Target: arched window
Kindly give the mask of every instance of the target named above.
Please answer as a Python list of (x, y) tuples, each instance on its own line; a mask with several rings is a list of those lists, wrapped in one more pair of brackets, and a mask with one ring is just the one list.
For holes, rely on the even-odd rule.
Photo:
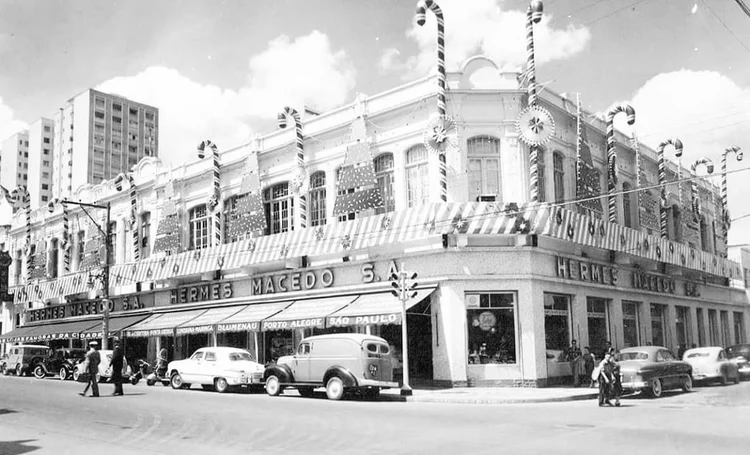
[(59, 242), (57, 238), (50, 239), (48, 254), (48, 264), (49, 278), (56, 278), (58, 274), (58, 269), (59, 265), (58, 261), (59, 253)]
[[(340, 167), (336, 169), (336, 175), (337, 195), (350, 194), (355, 192), (356, 188), (341, 189), (337, 188), (340, 181), (342, 168)], [(342, 215), (338, 215), (338, 221), (354, 220), (357, 214), (353, 212)]]
[(393, 191), (394, 173), (394, 161), (392, 153), (385, 153), (378, 156), (374, 159), (374, 168), (376, 176), (377, 186), (381, 193), (384, 203), (383, 207), (376, 208), (376, 214), (381, 214), (395, 211), (395, 199)]
[(189, 249), (194, 250), (206, 248), (210, 245), (209, 240), (209, 218), (206, 206), (207, 205), (203, 204), (192, 208), (189, 212), (189, 226), (190, 230), (189, 243)]
[(406, 176), (407, 198), (407, 206), (412, 207), (419, 204), (425, 204), (429, 202), (428, 160), (428, 155), (426, 147), (420, 144), (412, 147), (406, 151)]
[(311, 174), (310, 181), (310, 188), (308, 202), (310, 222), (310, 226), (321, 226), (326, 224), (326, 182), (325, 173), (321, 171)]
[(288, 183), (284, 182), (265, 189), (263, 192), (263, 197), (267, 223), (266, 235), (285, 232), (293, 230), (293, 199), (289, 193)]
[(141, 241), (140, 258), (143, 259), (147, 259), (150, 255), (150, 249), (151, 247), (150, 242), (151, 216), (150, 212), (143, 212), (140, 216), (140, 226), (141, 232), (140, 243)]
[(118, 239), (117, 222), (110, 222), (109, 227), (109, 235), (108, 256), (107, 258), (108, 264), (115, 264), (117, 259)]
[[(233, 243), (245, 239), (250, 233), (237, 234), (235, 229), (229, 227), (234, 223), (236, 223), (239, 218), (238, 207), (239, 204), (248, 194), (241, 194), (232, 196), (224, 200), (224, 243)], [(230, 233), (234, 233), (236, 235), (231, 235)]]
[(539, 147), (537, 156), (538, 156), (537, 162), (538, 182), (538, 202), (546, 202), (546, 183), (545, 172), (546, 168), (545, 157), (546, 151), (543, 147)]
[(84, 230), (80, 230), (78, 233), (78, 237), (77, 241), (78, 247), (77, 256), (78, 262), (77, 264), (79, 271), (84, 259), (84, 254), (86, 239)]
[(479, 136), (468, 139), (467, 143), (468, 163), (469, 201), (476, 201), (480, 195), (494, 195), (498, 201), (502, 199), (501, 194), (500, 153), (500, 141), (494, 137), (486, 136)]
[(559, 151), (555, 151), (553, 154), (554, 192), (555, 202), (558, 203), (564, 202), (565, 198), (564, 177), (564, 157)]
[(632, 190), (631, 184), (627, 182), (623, 182), (622, 187), (622, 191), (626, 194), (623, 194), (623, 211), (624, 217), (623, 221), (625, 226), (631, 228), (633, 227), (632, 220), (632, 208), (631, 201), (632, 193), (626, 193)]

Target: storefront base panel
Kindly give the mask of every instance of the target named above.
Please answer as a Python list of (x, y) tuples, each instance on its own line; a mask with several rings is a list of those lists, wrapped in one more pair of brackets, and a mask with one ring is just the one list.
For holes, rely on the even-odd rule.
[(541, 378), (543, 379), (511, 379), (489, 380), (477, 379), (473, 380), (469, 380), (466, 386), (469, 387), (479, 387), (490, 388), (494, 387), (513, 388), (542, 388), (547, 386), (547, 379)]

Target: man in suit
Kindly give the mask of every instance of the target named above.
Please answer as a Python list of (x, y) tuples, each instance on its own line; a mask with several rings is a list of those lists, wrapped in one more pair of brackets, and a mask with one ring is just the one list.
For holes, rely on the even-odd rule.
[(90, 350), (86, 353), (84, 369), (88, 374), (88, 381), (85, 389), (78, 395), (85, 396), (91, 386), (92, 392), (92, 397), (99, 397), (99, 393), (97, 379), (100, 361), (100, 356), (97, 350), (98, 344), (95, 340), (89, 343)]
[(122, 380), (123, 382), (122, 373), (124, 358), (124, 354), (119, 341), (115, 341), (114, 348), (110, 365), (112, 372), (111, 380), (114, 384), (114, 391), (113, 396), (123, 396)]

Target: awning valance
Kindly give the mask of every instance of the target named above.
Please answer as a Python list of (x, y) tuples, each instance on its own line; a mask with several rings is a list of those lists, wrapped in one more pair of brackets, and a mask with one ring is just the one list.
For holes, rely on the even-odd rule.
[(176, 335), (184, 335), (196, 333), (212, 333), (215, 325), (221, 321), (228, 318), (242, 310), (245, 306), (234, 306), (232, 307), (226, 307), (209, 309), (207, 311), (195, 318), (182, 324), (176, 328)]
[(32, 342), (49, 340), (72, 339), (76, 339), (80, 338), (80, 333), (86, 330), (97, 326), (101, 327), (101, 320), (90, 320), (75, 321), (52, 324), (48, 324), (36, 326), (27, 326), (30, 330), (15, 341)]
[(272, 316), (286, 308), (293, 302), (285, 300), (284, 302), (257, 304), (247, 306), (237, 313), (223, 320), (217, 324), (217, 332), (230, 332), (259, 331), (261, 321)]
[(145, 320), (126, 329), (124, 332), (127, 336), (136, 337), (170, 336), (174, 334), (175, 327), (188, 322), (206, 312), (208, 310), (202, 309), (198, 310), (192, 310), (160, 314), (154, 315)]
[[(140, 315), (136, 316), (111, 317), (109, 323), (109, 331), (110, 335), (116, 334), (121, 332), (125, 329), (146, 319), (147, 315)], [(80, 335), (80, 337), (85, 339), (98, 338), (102, 338), (102, 327), (101, 323), (83, 331)]]
[[(402, 320), (401, 313), (401, 302), (389, 292), (361, 295), (349, 305), (330, 315), (326, 319), (326, 327), (355, 326), (363, 326), (373, 324), (401, 324)], [(417, 290), (417, 294), (414, 298), (407, 301), (406, 306), (407, 310), (432, 294), (435, 288)]]
[(262, 331), (274, 330), (291, 330), (303, 328), (323, 328), (325, 325), (325, 320), (327, 316), (339, 310), (352, 302), (358, 296), (341, 296), (335, 297), (320, 298), (296, 301), (291, 305), (282, 311), (262, 321), (261, 328)]
[(0, 342), (11, 343), (20, 342), (25, 341), (25, 337), (33, 331), (35, 327), (23, 326), (25, 327), (19, 327), (12, 331), (7, 333), (0, 336)]

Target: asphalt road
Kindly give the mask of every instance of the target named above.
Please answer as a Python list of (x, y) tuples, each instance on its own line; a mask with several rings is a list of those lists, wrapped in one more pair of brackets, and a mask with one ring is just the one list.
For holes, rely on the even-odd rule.
[(636, 397), (625, 399), (621, 408), (599, 408), (594, 400), (545, 404), (493, 405), (351, 401), (331, 402), (321, 396), (307, 400), (290, 391), (287, 396), (269, 397), (264, 394), (219, 394), (198, 389), (176, 390), (161, 386), (126, 386), (126, 396), (111, 398), (112, 385), (102, 385), (102, 398), (78, 397), (82, 384), (51, 379), (42, 380), (0, 376), (0, 455), (25, 454), (192, 454), (279, 453), (407, 454), (420, 453), (475, 454), (617, 454), (621, 453), (744, 454), (750, 452), (750, 381), (739, 385), (702, 387), (689, 394), (667, 393), (659, 400)]

